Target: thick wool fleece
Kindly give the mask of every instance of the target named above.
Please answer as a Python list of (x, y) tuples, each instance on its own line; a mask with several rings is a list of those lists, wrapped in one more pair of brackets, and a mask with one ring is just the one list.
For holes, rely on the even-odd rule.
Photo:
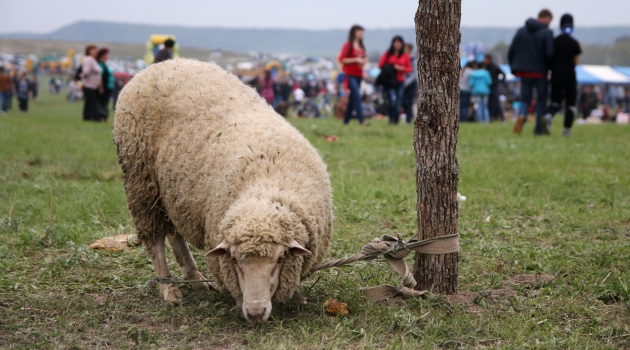
[[(279, 286), (272, 300), (279, 302), (287, 301), (298, 288), (301, 279), (307, 276), (312, 266), (321, 262), (329, 249), (333, 218), (330, 181), (324, 163), (316, 151), (303, 136), (272, 109), (254, 90), (241, 83), (238, 78), (215, 65), (182, 59), (178, 59), (152, 65), (134, 77), (123, 89), (117, 102), (114, 126), (114, 141), (118, 149), (119, 161), (125, 174), (125, 188), (128, 204), (140, 239), (149, 244), (158, 236), (180, 232), (190, 244), (200, 249), (211, 250), (224, 240), (239, 247), (239, 251), (249, 256), (270, 256), (270, 244), (286, 244), (294, 239), (313, 254), (307, 257), (287, 255), (281, 272)], [(217, 258), (208, 257), (207, 262), (213, 277), (223, 290), (229, 290), (236, 299), (242, 298), (233, 264), (225, 256)]]

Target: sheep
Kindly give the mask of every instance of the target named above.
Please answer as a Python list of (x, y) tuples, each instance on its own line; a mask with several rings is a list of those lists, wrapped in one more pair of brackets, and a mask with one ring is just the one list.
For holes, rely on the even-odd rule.
[[(221, 291), (232, 293), (248, 322), (259, 323), (268, 319), (273, 302), (286, 302), (294, 296), (302, 279), (308, 276), (311, 267), (322, 262), (329, 249), (333, 221), (331, 184), (324, 162), (304, 136), (280, 116), (252, 89), (216, 65), (178, 58), (152, 65), (138, 74), (124, 87), (117, 102), (113, 133), (120, 165), (124, 173), (124, 187), (138, 237), (145, 246), (158, 278), (171, 278), (164, 252), (166, 236), (185, 280), (204, 280), (186, 243), (207, 251), (206, 260), (211, 275)], [(162, 283), (159, 292), (166, 302), (177, 306), (184, 299), (174, 283)], [(209, 289), (209, 283), (197, 282), (192, 287)]]

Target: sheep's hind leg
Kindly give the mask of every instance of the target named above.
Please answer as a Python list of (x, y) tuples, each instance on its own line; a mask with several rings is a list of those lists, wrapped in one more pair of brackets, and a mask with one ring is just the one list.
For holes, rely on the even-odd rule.
[[(158, 278), (173, 278), (168, 268), (167, 261), (165, 255), (165, 235), (155, 235), (151, 241), (145, 241), (145, 246), (148, 254), (152, 261), (156, 274)], [(164, 300), (174, 306), (182, 303), (183, 299), (182, 295), (175, 283), (160, 283), (160, 294)]]
[[(204, 276), (199, 272), (198, 267), (192, 255), (188, 245), (183, 236), (177, 232), (173, 235), (169, 235), (168, 238), (177, 262), (182, 271), (183, 277), (186, 280), (205, 280)], [(210, 284), (206, 282), (192, 283), (193, 288), (198, 289), (203, 289), (208, 290), (212, 288)]]

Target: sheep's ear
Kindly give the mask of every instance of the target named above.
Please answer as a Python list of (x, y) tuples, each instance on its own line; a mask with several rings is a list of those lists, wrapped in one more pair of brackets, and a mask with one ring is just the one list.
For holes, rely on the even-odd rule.
[(294, 255), (300, 255), (304, 256), (313, 254), (311, 252), (300, 245), (297, 241), (293, 240), (287, 245), (288, 247), (290, 252)]
[(222, 241), (220, 244), (210, 251), (205, 254), (205, 256), (216, 257), (222, 256), (230, 253), (229, 249), (229, 245), (226, 241)]

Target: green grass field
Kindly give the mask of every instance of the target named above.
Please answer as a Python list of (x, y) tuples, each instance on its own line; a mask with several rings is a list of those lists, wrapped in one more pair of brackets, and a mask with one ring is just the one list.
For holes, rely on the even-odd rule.
[[(459, 269), (459, 290), (467, 304), (457, 304), (458, 298), (434, 295), (400, 304), (370, 304), (359, 295), (358, 287), (400, 282), (382, 260), (316, 273), (302, 284), (301, 290), (310, 302), (305, 306), (275, 304), (270, 321), (259, 326), (250, 325), (240, 316), (232, 297), (214, 292), (206, 294), (182, 286), (185, 302), (180, 308), (164, 305), (156, 289), (138, 288), (155, 275), (143, 248), (131, 248), (121, 253), (95, 252), (85, 245), (100, 237), (134, 231), (126, 206), (122, 178), (112, 140), (111, 125), (81, 122), (81, 104), (43, 93), (27, 114), (18, 114), (16, 105), (0, 122), (0, 348), (103, 349), (107, 348), (264, 349), (307, 349), (534, 348), (559, 349), (630, 348), (630, 127), (614, 125), (576, 125), (571, 138), (561, 137), (561, 116), (555, 122), (551, 137), (533, 137), (529, 123), (521, 137), (512, 134), (510, 124), (461, 125), (457, 153), (461, 170), (459, 191), (469, 199), (460, 204), (459, 230), (462, 236)], [(328, 165), (334, 190), (335, 227), (331, 252), (332, 259), (352, 255), (375, 236), (400, 233), (410, 238), (416, 227), (415, 163), (412, 125), (391, 126), (377, 120), (364, 129), (355, 124), (344, 128), (339, 121), (328, 118), (319, 120), (290, 120), (317, 148)], [(323, 311), (322, 302), (331, 296), (349, 304), (349, 316), (332, 318)], [(534, 285), (508, 283), (522, 274), (546, 274), (556, 276), (552, 282)], [(193, 251), (203, 273), (207, 270), (200, 250)], [(179, 270), (170, 251), (170, 269), (179, 277)], [(339, 142), (325, 142), (323, 134), (339, 135)]]

